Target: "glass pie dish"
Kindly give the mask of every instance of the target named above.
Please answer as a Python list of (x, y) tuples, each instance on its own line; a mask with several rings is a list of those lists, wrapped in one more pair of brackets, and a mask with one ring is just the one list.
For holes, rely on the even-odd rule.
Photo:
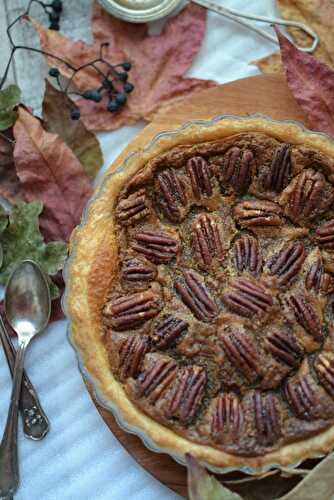
[(261, 115), (243, 117), (224, 115), (211, 120), (193, 120), (174, 130), (161, 132), (141, 150), (131, 152), (120, 166), (107, 171), (84, 212), (81, 223), (72, 236), (70, 256), (64, 271), (66, 290), (63, 301), (64, 311), (69, 321), (69, 339), (76, 352), (81, 373), (91, 383), (96, 400), (114, 415), (119, 426), (125, 431), (138, 435), (150, 450), (167, 454), (184, 465), (184, 453), (189, 451), (214, 473), (225, 473), (237, 470), (249, 474), (259, 474), (280, 466), (295, 467), (305, 459), (323, 456), (334, 447), (334, 360), (331, 301), (334, 287), (332, 253), (334, 246), (333, 202), (334, 144), (327, 135), (309, 131), (294, 121), (276, 121)]

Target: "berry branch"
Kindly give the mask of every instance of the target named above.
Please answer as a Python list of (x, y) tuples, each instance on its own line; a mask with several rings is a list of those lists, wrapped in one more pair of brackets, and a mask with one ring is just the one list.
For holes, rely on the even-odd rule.
[[(24, 50), (41, 54), (49, 58), (62, 63), (72, 72), (71, 76), (67, 79), (65, 84), (61, 81), (59, 69), (55, 67), (51, 67), (49, 71), (49, 76), (55, 78), (61, 92), (69, 97), (71, 95), (75, 95), (98, 103), (102, 101), (103, 97), (107, 96), (107, 110), (113, 113), (126, 103), (127, 99), (127, 95), (133, 91), (134, 85), (128, 81), (128, 73), (131, 69), (131, 62), (125, 62), (115, 65), (112, 64), (103, 56), (104, 48), (108, 46), (108, 42), (100, 45), (99, 57), (78, 67), (71, 64), (62, 58), (56, 55), (38, 48), (15, 44), (11, 32), (12, 28), (23, 19), (27, 19), (30, 13), (31, 8), (34, 3), (39, 5), (48, 16), (50, 23), (49, 29), (54, 30), (59, 30), (59, 23), (63, 7), (62, 0), (52, 0), (51, 3), (46, 3), (40, 0), (29, 0), (26, 10), (21, 14), (8, 26), (6, 31), (11, 47), (11, 52), (3, 75), (0, 81), (0, 92), (3, 87), (7, 79), (9, 70), (13, 60), (15, 52), (19, 50)], [(77, 73), (90, 66), (99, 77), (100, 81), (98, 88), (87, 90), (83, 92), (76, 92), (72, 90), (72, 83)], [(80, 110), (76, 107), (71, 110), (71, 118), (77, 121), (80, 117)]]

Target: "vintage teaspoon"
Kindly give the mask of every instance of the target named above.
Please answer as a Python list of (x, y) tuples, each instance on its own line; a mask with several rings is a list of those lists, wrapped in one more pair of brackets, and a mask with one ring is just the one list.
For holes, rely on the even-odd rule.
[(46, 278), (38, 265), (34, 261), (24, 260), (13, 272), (6, 287), (5, 300), (5, 308), (7, 319), (18, 335), (18, 346), (14, 369), (12, 395), (5, 429), (0, 448), (0, 497), (6, 497), (12, 495), (16, 492), (19, 482), (17, 442), (18, 420), (19, 401), (23, 371), (25, 353), (31, 339), (46, 327), (50, 316), (51, 304), (49, 288)]
[[(20, 403), (20, 410), (23, 422), (23, 430), (26, 437), (35, 440), (42, 440), (49, 431), (49, 422), (42, 408), (35, 390), (30, 380), (24, 371), (21, 388)], [(11, 375), (13, 376), (16, 352), (10, 337), (0, 314), (0, 340), (3, 347)], [(0, 204), (9, 214), (12, 208), (11, 204), (0, 196)], [(3, 263), (3, 249), (0, 242), (0, 270)]]
[[(21, 392), (19, 406), (23, 422), (23, 430), (26, 437), (35, 440), (41, 440), (49, 432), (49, 421), (43, 410), (38, 398), (37, 394), (30, 380), (24, 371), (21, 388)], [(16, 351), (0, 314), (0, 338), (6, 357), (11, 374), (13, 376), (15, 363)]]

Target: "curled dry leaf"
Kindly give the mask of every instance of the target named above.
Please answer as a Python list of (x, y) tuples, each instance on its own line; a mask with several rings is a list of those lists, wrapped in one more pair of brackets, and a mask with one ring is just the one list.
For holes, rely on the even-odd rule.
[[(190, 500), (259, 500), (264, 498), (270, 500), (274, 498), (278, 500), (333, 500), (334, 496), (334, 478), (333, 474), (334, 460), (334, 452), (325, 458), (307, 474), (307, 476), (302, 480), (284, 496), (277, 497), (273, 491), (264, 497), (260, 492), (261, 490), (253, 490), (251, 483), (247, 485), (248, 491), (242, 496), (233, 492), (221, 484), (212, 476), (190, 455), (186, 455), (188, 470), (188, 491)], [(261, 478), (257, 483), (262, 482)]]
[(282, 58), (286, 71), (287, 79), (289, 87), (293, 95), (304, 111), (312, 128), (316, 130), (328, 133), (334, 137), (334, 71), (327, 65), (319, 61), (309, 54), (300, 51), (275, 27), (280, 45)]
[[(295, 20), (306, 24), (314, 30), (319, 36), (320, 42), (317, 48), (313, 54), (315, 58), (329, 65), (334, 69), (334, 33), (333, 29), (334, 9), (334, 2), (330, 0), (276, 0), (280, 15), (285, 19)], [(259, 69), (265, 73), (282, 73), (283, 69), (279, 52), (251, 63), (257, 65)], [(306, 34), (300, 30), (292, 27), (287, 29), (298, 46), (305, 46), (310, 44), (311, 38)]]
[[(109, 46), (105, 48), (104, 57), (114, 65), (127, 60), (133, 64), (129, 76), (135, 87), (134, 91), (129, 95), (127, 103), (116, 113), (107, 112), (106, 102), (95, 103), (84, 99), (78, 100), (82, 118), (87, 128), (97, 130), (109, 130), (144, 119), (148, 121), (161, 106), (196, 90), (214, 86), (215, 82), (183, 77), (200, 49), (205, 32), (206, 10), (199, 6), (192, 4), (188, 5), (177, 15), (167, 21), (160, 35), (149, 35), (148, 26), (143, 24), (136, 25), (119, 20), (111, 16), (94, 1), (93, 7), (92, 26), (95, 44), (89, 45), (81, 41), (74, 42), (55, 31), (46, 29), (34, 20), (30, 20), (39, 34), (42, 48), (61, 57), (77, 67), (97, 57), (102, 43), (108, 42)], [(73, 81), (80, 91), (101, 87), (100, 77), (89, 67), (77, 73)], [(71, 76), (65, 65), (49, 57), (49, 64), (57, 67), (64, 76)]]
[(334, 496), (334, 478), (333, 474), (334, 464), (334, 452), (321, 461), (298, 485), (287, 494), (280, 498), (279, 500), (333, 500)]
[(17, 120), (14, 129), (14, 134), (16, 141), (14, 152), (14, 156), (17, 174), (24, 190), (25, 198), (29, 201), (43, 201), (44, 209), (40, 219), (40, 226), (47, 240), (68, 240), (73, 229), (79, 222), (83, 208), (91, 193), (91, 187), (89, 179), (85, 173), (81, 164), (75, 155), (59, 136), (45, 131), (42, 126), (40, 121), (20, 106)]
[(88, 176), (93, 179), (103, 164), (103, 155), (98, 141), (96, 137), (92, 132), (88, 131), (81, 120), (69, 120), (70, 112), (75, 106), (72, 100), (54, 87), (46, 79), (46, 84), (43, 105), (43, 118), (45, 123), (45, 127), (48, 132), (55, 133), (59, 135), (78, 158)]
[(204, 469), (195, 458), (188, 454), (186, 456), (188, 471), (188, 478), (187, 476), (189, 500), (242, 500), (241, 496), (226, 488)]

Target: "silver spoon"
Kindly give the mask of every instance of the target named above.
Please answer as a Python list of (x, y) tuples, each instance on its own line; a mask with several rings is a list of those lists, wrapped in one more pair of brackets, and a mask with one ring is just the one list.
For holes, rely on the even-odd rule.
[[(20, 408), (23, 424), (23, 431), (26, 437), (35, 440), (40, 440), (45, 437), (49, 430), (49, 422), (47, 417), (44, 412), (35, 389), (32, 384), (27, 374), (23, 371), (23, 376), (21, 388), (20, 403)], [(13, 376), (15, 363), (16, 351), (11, 340), (0, 313), (0, 341), (2, 344), (11, 374)]]
[(7, 497), (14, 494), (18, 488), (19, 478), (17, 444), (18, 419), (19, 401), (23, 371), (25, 353), (31, 339), (46, 327), (50, 316), (51, 304), (49, 288), (46, 278), (38, 265), (34, 261), (24, 260), (13, 272), (7, 284), (5, 296), (5, 308), (7, 319), (18, 335), (18, 346), (14, 369), (12, 393), (6, 425), (0, 448), (0, 497)]
[[(40, 440), (45, 437), (49, 430), (49, 422), (39, 401), (38, 396), (30, 380), (25, 372), (23, 372), (23, 376), (20, 399), (20, 410), (23, 422), (23, 431), (25, 436), (33, 440)], [(0, 313), (0, 341), (3, 347), (12, 378), (13, 377), (16, 353), (16, 352)], [(7, 200), (0, 196), (0, 204), (5, 211), (9, 214), (12, 209), (11, 203)], [(0, 270), (3, 264), (3, 248), (0, 242)]]

